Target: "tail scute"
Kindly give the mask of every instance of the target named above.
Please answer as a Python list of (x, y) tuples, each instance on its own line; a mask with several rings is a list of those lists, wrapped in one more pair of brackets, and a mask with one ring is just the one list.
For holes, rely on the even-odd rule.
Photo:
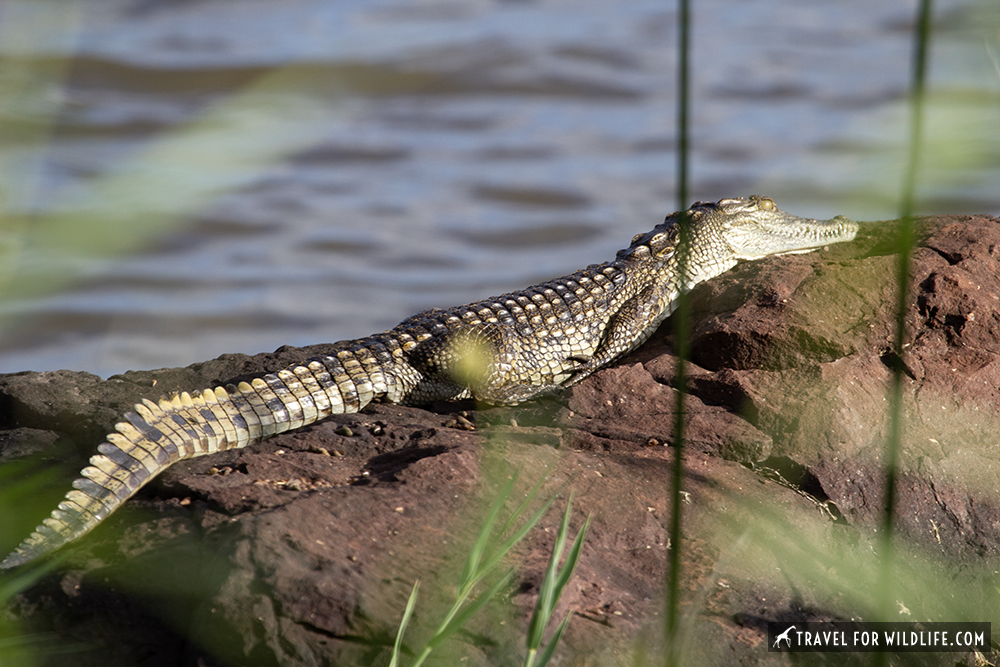
[[(257, 429), (257, 434), (254, 440), (259, 441), (275, 434), (275, 416), (265, 403), (264, 399), (252, 385), (242, 381), (237, 387), (237, 395), (241, 397), (250, 408), (249, 411), (240, 410), (248, 419), (248, 423), (253, 426), (255, 421)], [(266, 384), (257, 377), (253, 382), (266, 390)]]
[(402, 387), (383, 364), (392, 358), (385, 352), (385, 362), (376, 358), (376, 353), (358, 345), (329, 356), (225, 388), (218, 387), (191, 394), (184, 392), (155, 402), (145, 399), (128, 412), (98, 449), (58, 508), (11, 554), (0, 563), (0, 569), (14, 567), (55, 549), (91, 530), (151, 479), (177, 461), (232, 448), (246, 447), (282, 432), (306, 425), (333, 414), (356, 412), (377, 397), (397, 399)]

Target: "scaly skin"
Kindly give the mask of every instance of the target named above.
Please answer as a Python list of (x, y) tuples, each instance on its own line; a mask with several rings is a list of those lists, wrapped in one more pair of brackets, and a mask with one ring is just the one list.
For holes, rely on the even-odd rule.
[(575, 273), (513, 293), (446, 310), (430, 310), (411, 317), (390, 331), (342, 343), (335, 355), (316, 358), (238, 385), (138, 403), (101, 446), (63, 501), (45, 522), (0, 564), (0, 568), (13, 568), (55, 549), (91, 530), (153, 477), (176, 461), (258, 443), (273, 435), (311, 424), (332, 414), (355, 413), (374, 400), (410, 405), (472, 397), (488, 403), (512, 405), (563, 390), (639, 346), (675, 308), (681, 292), (728, 270), (739, 261), (806, 251), (853, 239), (858, 226), (842, 216), (826, 222), (800, 218), (778, 210), (770, 199), (752, 197), (696, 204), (687, 212), (690, 225), (687, 271), (681, 276), (677, 212), (648, 233), (637, 235), (613, 262), (590, 266)]

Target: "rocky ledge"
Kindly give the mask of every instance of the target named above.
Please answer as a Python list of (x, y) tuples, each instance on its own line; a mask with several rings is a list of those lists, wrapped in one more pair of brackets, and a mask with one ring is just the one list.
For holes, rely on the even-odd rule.
[[(668, 495), (677, 377), (669, 321), (645, 347), (554, 400), (510, 409), (477, 409), (472, 405), (438, 405), (429, 410), (380, 405), (275, 438), (254, 448), (184, 462), (171, 468), (89, 536), (66, 550), (63, 562), (28, 586), (6, 574), (0, 624), (11, 651), (47, 666), (71, 659), (82, 666), (382, 664), (414, 581), (423, 582), (410, 637), (419, 641), (438, 621), (485, 511), (507, 479), (518, 471), (517, 495), (544, 478), (541, 494), (560, 498), (510, 559), (516, 573), (498, 603), (481, 611), (447, 651), (454, 663), (493, 665), (516, 661), (566, 497), (573, 492), (572, 532), (593, 517), (578, 567), (555, 613), (574, 615), (558, 652), (557, 664), (618, 665), (661, 625), (669, 514)], [(892, 353), (895, 257), (887, 223), (871, 224), (856, 242), (815, 253), (744, 264), (695, 291), (684, 459), (683, 613), (688, 664), (760, 664), (768, 661), (766, 621), (873, 618), (884, 493), (881, 465), (889, 426), (887, 392), (894, 366), (903, 368), (903, 428), (895, 538), (898, 619), (999, 621), (1000, 495), (1000, 220), (984, 216), (945, 216), (924, 220), (914, 261), (904, 357)], [(128, 373), (105, 380), (81, 372), (21, 373), (0, 377), (0, 550), (9, 551), (50, 511), (120, 414), (139, 398), (216, 385), (324, 352), (317, 346), (254, 356), (229, 355), (187, 368)], [(980, 656), (913, 653), (925, 664), (974, 664)]]

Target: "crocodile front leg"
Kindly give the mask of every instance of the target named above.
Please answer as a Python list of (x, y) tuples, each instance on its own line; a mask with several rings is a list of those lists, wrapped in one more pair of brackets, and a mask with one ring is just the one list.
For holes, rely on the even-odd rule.
[(562, 383), (565, 388), (576, 384), (594, 372), (633, 350), (647, 340), (659, 325), (676, 307), (673, 298), (667, 305), (661, 289), (655, 289), (651, 286), (624, 302), (619, 310), (609, 318), (599, 344), (593, 355), (585, 358), (577, 358), (578, 364), (570, 369), (572, 375)]

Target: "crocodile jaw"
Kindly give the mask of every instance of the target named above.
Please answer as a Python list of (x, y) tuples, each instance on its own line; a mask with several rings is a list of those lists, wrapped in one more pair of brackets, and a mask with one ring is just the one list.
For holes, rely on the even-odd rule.
[(771, 210), (759, 208), (752, 211), (745, 211), (744, 215), (728, 220), (723, 231), (723, 237), (730, 248), (735, 258), (743, 260), (753, 260), (769, 256), (804, 253), (832, 244), (853, 240), (858, 230), (858, 224), (842, 216), (823, 221), (794, 216), (775, 208)]

